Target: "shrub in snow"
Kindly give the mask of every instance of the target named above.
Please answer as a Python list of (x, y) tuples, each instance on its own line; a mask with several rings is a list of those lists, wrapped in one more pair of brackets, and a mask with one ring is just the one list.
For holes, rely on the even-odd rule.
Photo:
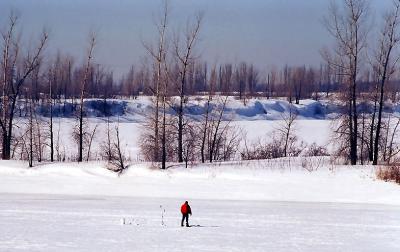
[(108, 161), (107, 169), (108, 169), (118, 173), (122, 173), (127, 167), (126, 162), (128, 158), (126, 156), (124, 152), (122, 143), (119, 129), (119, 125), (115, 126), (114, 131), (111, 131), (110, 126), (108, 120), (107, 129), (107, 136), (101, 146), (103, 159)]
[[(285, 141), (281, 138), (279, 136), (273, 135), (272, 139), (269, 143), (265, 140), (259, 140), (255, 142), (250, 145), (245, 144), (245, 148), (241, 152), (241, 156), (242, 160), (253, 160), (272, 159), (284, 157), (294, 157), (298, 156), (301, 152), (303, 143), (297, 144), (297, 138), (289, 138), (288, 145), (285, 144)], [(285, 152), (285, 145), (287, 150)]]
[(297, 111), (289, 104), (289, 111), (281, 115), (282, 119), (275, 130), (272, 134), (272, 141), (259, 141), (248, 148), (247, 144), (245, 144), (246, 148), (241, 154), (243, 160), (266, 159), (278, 158), (283, 157), (298, 156), (301, 152), (302, 147), (303, 143), (298, 144), (298, 139), (296, 135), (296, 127)]
[[(140, 148), (140, 152), (141, 156), (144, 161), (155, 162), (160, 162), (162, 157), (162, 149), (163, 137), (162, 133), (164, 129), (162, 124), (158, 123), (158, 139), (155, 138), (155, 133), (156, 121), (151, 114), (147, 116), (146, 121), (143, 125), (139, 142)], [(176, 143), (177, 139), (176, 130), (174, 126), (176, 124), (176, 120), (167, 114), (166, 119), (168, 122), (165, 126), (165, 138), (166, 158), (167, 162), (176, 161), (176, 153), (177, 145)]]
[(386, 181), (391, 181), (400, 184), (400, 164), (392, 164), (392, 165), (381, 167), (377, 170), (377, 178)]
[(314, 142), (306, 148), (304, 150), (302, 154), (303, 156), (308, 157), (326, 156), (329, 156), (329, 154), (327, 150), (328, 149), (322, 146), (319, 146)]

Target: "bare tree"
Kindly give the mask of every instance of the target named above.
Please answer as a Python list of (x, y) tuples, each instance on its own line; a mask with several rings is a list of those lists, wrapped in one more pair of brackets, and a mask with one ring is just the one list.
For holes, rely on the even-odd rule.
[(207, 136), (210, 126), (211, 103), (212, 97), (212, 93), (210, 88), (209, 94), (207, 100), (204, 116), (204, 123), (200, 125), (201, 141), (200, 148), (201, 162), (204, 163), (205, 163), (206, 156), (206, 152), (205, 152)]
[(369, 147), (368, 153), (369, 161), (373, 161), (374, 157), (374, 137), (376, 129), (376, 123), (375, 123), (377, 111), (378, 101), (378, 89), (379, 89), (378, 85), (378, 81), (375, 81), (376, 85), (375, 83), (374, 87), (375, 85), (372, 96), (373, 103), (374, 101), (373, 110), (371, 116), (369, 130), (369, 142), (368, 149)]
[(91, 148), (93, 142), (98, 126), (98, 125), (97, 123), (93, 129), (90, 134), (88, 143), (87, 152), (86, 161), (88, 162), (90, 160)]
[(61, 128), (61, 120), (62, 119), (58, 118), (57, 139), (56, 137), (55, 148), (56, 153), (57, 161), (65, 161), (66, 157), (65, 151), (65, 147), (64, 146), (64, 150), (62, 153), (61, 146), (60, 134)]
[[(10, 159), (11, 147), (13, 136), (12, 134), (14, 125), (13, 122), (15, 114), (16, 105), (20, 95), (21, 91), (26, 79), (30, 76), (32, 72), (38, 68), (40, 64), (40, 59), (46, 44), (48, 40), (48, 36), (47, 32), (43, 31), (39, 43), (34, 52), (29, 52), (24, 56), (20, 57), (21, 55), (22, 52), (18, 38), (15, 37), (18, 16), (13, 13), (11, 13), (9, 17), (9, 22), (7, 30), (1, 33), (2, 37), (3, 57), (2, 56), (1, 69), (3, 74), (2, 79), (2, 101), (0, 123), (2, 134), (2, 159)], [(22, 60), (22, 66), (18, 66), (17, 62), (19, 58)]]
[(358, 127), (357, 94), (358, 90), (357, 85), (362, 55), (366, 46), (367, 30), (366, 24), (368, 15), (368, 5), (366, 0), (343, 0), (343, 8), (342, 12), (336, 3), (332, 1), (330, 8), (329, 16), (325, 18), (325, 24), (327, 29), (336, 41), (336, 46), (333, 51), (333, 56), (327, 51), (323, 53), (324, 58), (331, 67), (340, 71), (345, 77), (347, 91), (343, 99), (346, 104), (346, 112), (349, 119), (342, 122), (348, 124), (346, 125), (348, 136), (344, 135), (345, 141), (349, 141), (349, 157), (352, 165), (357, 164)]
[(28, 131), (28, 148), (26, 148), (27, 150), (28, 161), (29, 167), (33, 167), (33, 161), (34, 143), (34, 133), (33, 110), (33, 100), (31, 97), (29, 100), (29, 116)]
[(385, 161), (389, 164), (390, 164), (394, 157), (399, 153), (400, 153), (400, 148), (399, 143), (394, 140), (398, 139), (398, 128), (400, 124), (400, 118), (397, 118), (397, 121), (395, 126), (392, 130), (391, 134), (390, 141), (388, 141), (386, 148), (388, 154)]
[(215, 157), (217, 150), (217, 145), (220, 133), (220, 130), (224, 113), (225, 111), (226, 104), (228, 100), (228, 96), (226, 96), (222, 103), (221, 107), (219, 109), (216, 116), (212, 116), (209, 132), (210, 136), (209, 151), (209, 158), (210, 164), (215, 158)]
[(96, 38), (95, 34), (91, 33), (89, 40), (89, 44), (85, 66), (83, 77), (81, 83), (80, 101), (79, 110), (78, 121), (79, 119), (78, 126), (78, 162), (82, 162), (83, 158), (83, 152), (84, 146), (83, 148), (84, 130), (84, 121), (83, 123), (84, 117), (84, 104), (85, 88), (88, 82), (90, 74), (93, 55), (93, 51), (96, 43)]
[(164, 60), (164, 72), (165, 74), (163, 80), (162, 104), (162, 158), (161, 162), (162, 164), (161, 168), (166, 170), (167, 155), (168, 157), (167, 149), (167, 145), (168, 145), (167, 141), (168, 137), (167, 136), (168, 132), (167, 131), (167, 127), (171, 126), (167, 124), (167, 113), (168, 91), (170, 76), (169, 70), (168, 67), (167, 62), (168, 61)]
[(185, 127), (184, 139), (183, 144), (183, 156), (185, 164), (185, 168), (188, 168), (188, 164), (189, 162), (193, 162), (196, 158), (196, 152), (195, 148), (197, 140), (198, 135), (196, 133), (195, 128), (193, 124), (190, 124)]
[(116, 136), (116, 142), (114, 143), (114, 147), (117, 153), (117, 155), (116, 164), (119, 169), (120, 172), (127, 168), (125, 163), (126, 157), (124, 156), (121, 144), (121, 139), (119, 131), (119, 127), (118, 124), (115, 128)]
[(145, 43), (144, 46), (154, 61), (155, 74), (154, 81), (154, 88), (152, 88), (152, 92), (154, 97), (154, 118), (151, 119), (155, 121), (150, 125), (153, 127), (154, 133), (153, 139), (154, 139), (153, 159), (156, 163), (160, 161), (160, 153), (159, 142), (160, 138), (159, 134), (160, 126), (160, 118), (159, 114), (160, 110), (160, 102), (162, 102), (162, 141), (161, 168), (164, 169), (166, 168), (166, 158), (165, 127), (166, 121), (165, 123), (166, 98), (166, 94), (167, 90), (166, 85), (168, 78), (165, 71), (166, 67), (166, 56), (167, 52), (166, 47), (166, 36), (168, 21), (169, 8), (167, 0), (165, 0), (163, 12), (160, 19), (156, 24), (158, 32), (158, 42), (157, 49), (155, 49), (151, 46)]
[(288, 151), (292, 144), (296, 141), (296, 137), (294, 133), (295, 129), (294, 130), (295, 122), (296, 118), (297, 120), (297, 113), (293, 108), (291, 104), (289, 104), (289, 113), (285, 114), (282, 115), (282, 122), (280, 126), (277, 130), (279, 131), (281, 136), (280, 139), (282, 140), (283, 144), (283, 151), (284, 157), (288, 157)]
[(50, 111), (49, 112), (50, 116), (49, 127), (50, 151), (50, 161), (53, 162), (54, 162), (54, 140), (53, 113), (53, 96), (52, 79), (54, 79), (55, 72), (55, 68), (53, 71), (50, 69), (48, 77), (49, 87), (49, 109)]
[(178, 37), (175, 41), (175, 51), (176, 57), (178, 61), (179, 69), (180, 83), (178, 87), (179, 97), (179, 104), (177, 108), (178, 124), (178, 160), (180, 163), (183, 162), (183, 145), (184, 121), (184, 107), (186, 96), (187, 81), (188, 69), (189, 65), (193, 62), (193, 50), (195, 45), (198, 38), (199, 33), (203, 17), (202, 13), (196, 14), (196, 18), (193, 25), (188, 24), (186, 28), (185, 36), (184, 41), (184, 47), (182, 50), (181, 48)]
[(107, 160), (109, 163), (112, 159), (112, 147), (111, 140), (112, 142), (111, 135), (110, 124), (110, 120), (108, 116), (107, 118), (107, 123), (106, 136), (107, 136), (106, 140), (103, 141), (101, 148), (103, 159)]
[(45, 157), (44, 156), (45, 149), (47, 144), (47, 138), (43, 131), (44, 131), (44, 127), (43, 122), (36, 112), (35, 106), (35, 102), (33, 99), (33, 106), (32, 110), (34, 121), (33, 130), (34, 128), (34, 134), (33, 136), (36, 155), (37, 160), (39, 163), (42, 162)]
[(119, 121), (114, 129), (112, 133), (108, 123), (107, 132), (107, 139), (103, 143), (101, 148), (103, 159), (107, 160), (109, 165), (109, 169), (118, 173), (122, 173), (127, 167), (126, 164), (127, 158), (123, 150), (119, 128)]
[(393, 49), (398, 45), (399, 41), (398, 30), (397, 32), (398, 27), (399, 15), (400, 1), (396, 0), (394, 3), (394, 9), (389, 13), (385, 17), (385, 23), (383, 28), (381, 32), (381, 37), (379, 43), (379, 47), (376, 59), (376, 70), (380, 85), (379, 86), (379, 105), (377, 122), (374, 145), (373, 158), (373, 165), (377, 165), (378, 161), (379, 146), (379, 142), (381, 130), (382, 112), (384, 104), (384, 93), (385, 85), (389, 78), (394, 73), (397, 60), (393, 61), (392, 56)]

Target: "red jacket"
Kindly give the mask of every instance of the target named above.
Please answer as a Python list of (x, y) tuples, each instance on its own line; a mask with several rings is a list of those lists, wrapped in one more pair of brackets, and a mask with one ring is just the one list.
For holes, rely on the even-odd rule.
[(186, 214), (191, 214), (191, 209), (189, 205), (189, 204), (184, 203), (181, 207), (181, 213), (185, 215)]

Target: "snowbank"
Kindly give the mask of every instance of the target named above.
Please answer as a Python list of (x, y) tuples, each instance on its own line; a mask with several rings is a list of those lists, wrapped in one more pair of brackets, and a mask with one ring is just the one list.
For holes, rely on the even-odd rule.
[[(198, 165), (188, 169), (178, 165), (172, 167), (164, 171), (149, 168), (150, 164), (140, 164), (132, 165), (123, 175), (119, 176), (105, 169), (103, 163), (81, 163), (44, 164), (30, 169), (26, 167), (26, 163), (11, 161), (0, 161), (0, 175), (2, 182), (0, 186), (0, 193), (37, 194), (92, 195), (142, 197), (178, 198), (197, 199), (228, 200), (283, 201), (308, 202), (366, 203), (400, 205), (400, 186), (394, 184), (376, 180), (374, 166), (331, 166), (323, 159), (308, 160), (298, 159), (281, 159), (269, 161), (253, 161)], [(315, 170), (311, 172), (301, 166), (306, 166)]]
[[(235, 97), (228, 97), (224, 119), (237, 121), (252, 120), (281, 120), (283, 113), (288, 113), (290, 108), (297, 113), (299, 119), (317, 120), (330, 119), (335, 118), (338, 114), (343, 113), (343, 108), (338, 102), (334, 102), (330, 100), (321, 100), (317, 101), (309, 99), (301, 100), (299, 104), (291, 104), (285, 99), (267, 99), (262, 97), (240, 100)], [(117, 119), (127, 122), (142, 122), (153, 108), (151, 97), (145, 96), (141, 96), (134, 99), (87, 99), (84, 101), (85, 113), (88, 118), (105, 118), (109, 115), (113, 121)], [(207, 97), (199, 96), (190, 96), (185, 106), (185, 114), (195, 120), (201, 120), (207, 106)], [(72, 99), (53, 106), (53, 113), (54, 117), (73, 118), (76, 116), (76, 112), (79, 108), (76, 103), (72, 103)], [(385, 114), (400, 113), (400, 104), (386, 103), (384, 109)], [(41, 104), (37, 109), (37, 113), (48, 118), (50, 107), (46, 104)], [(222, 97), (214, 96), (210, 103), (210, 108), (216, 108), (226, 97)], [(370, 113), (373, 111), (373, 104), (368, 104), (364, 103), (359, 105), (361, 110)], [(18, 114), (20, 116), (25, 116), (24, 105), (20, 104), (21, 110)], [(174, 109), (170, 107), (166, 111), (170, 116), (176, 113)]]
[[(282, 114), (289, 111), (290, 107), (298, 113), (300, 119), (330, 119), (340, 112), (340, 107), (328, 101), (302, 100), (299, 105), (294, 104), (290, 104), (285, 100), (258, 98), (248, 99), (245, 101), (239, 100), (234, 97), (229, 97), (226, 106), (225, 115), (225, 119), (232, 119), (236, 121), (249, 120), (278, 120), (282, 119)], [(84, 101), (85, 113), (89, 118), (100, 118), (110, 116), (124, 121), (135, 122), (141, 122), (152, 109), (151, 97), (142, 96), (132, 100), (110, 99), (106, 100), (98, 99), (88, 99)], [(195, 120), (200, 120), (206, 109), (207, 97), (195, 96), (189, 99), (185, 107), (185, 114)], [(53, 115), (57, 117), (72, 118), (76, 116), (77, 105), (68, 100), (60, 104), (55, 105), (53, 109)], [(49, 105), (43, 104), (37, 108), (37, 112), (43, 116), (49, 116)], [(211, 109), (217, 107), (223, 99), (222, 97), (214, 97), (210, 104)], [(175, 113), (174, 108), (168, 108), (167, 113), (171, 115)], [(19, 113), (23, 116), (25, 113)]]

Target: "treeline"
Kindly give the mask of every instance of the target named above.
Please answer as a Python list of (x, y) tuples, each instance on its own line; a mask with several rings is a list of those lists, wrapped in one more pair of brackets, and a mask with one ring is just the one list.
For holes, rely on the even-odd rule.
[[(241, 99), (253, 97), (280, 98), (285, 98), (290, 102), (298, 104), (301, 99), (313, 99), (317, 100), (328, 97), (332, 94), (340, 93), (345, 87), (344, 75), (339, 69), (335, 69), (327, 64), (322, 64), (318, 67), (308, 66), (291, 66), (287, 65), (279, 69), (275, 67), (271, 70), (262, 71), (253, 64), (244, 62), (237, 64), (228, 63), (211, 66), (200, 59), (189, 63), (187, 67), (185, 91), (188, 95), (203, 95), (208, 93), (233, 96), (237, 96)], [(20, 97), (25, 97), (27, 93), (33, 93), (36, 100), (47, 98), (51, 86), (53, 98), (60, 101), (69, 99), (73, 100), (80, 97), (80, 89), (84, 68), (74, 57), (65, 55), (60, 52), (47, 64), (40, 64), (27, 80), (27, 85)], [(90, 73), (88, 77), (85, 98), (111, 98), (115, 97), (132, 98), (142, 95), (152, 96), (155, 85), (155, 70), (153, 66), (143, 64), (139, 67), (132, 66), (129, 71), (118, 79), (115, 78), (112, 70), (99, 64), (93, 63), (90, 67)], [(373, 71), (367, 69), (360, 77), (359, 81), (360, 85), (358, 92), (363, 93), (374, 91), (376, 84)], [(387, 82), (387, 95), (393, 102), (397, 102), (400, 83), (394, 74), (392, 79)], [(171, 81), (179, 82), (179, 68), (178, 64), (171, 64), (169, 72)], [(172, 96), (178, 95), (176, 88), (171, 87), (167, 95)]]
[[(298, 67), (290, 66), (286, 66), (280, 70), (276, 69), (271, 70), (266, 74), (251, 63), (242, 62), (238, 64), (227, 63), (219, 65), (214, 65), (210, 66), (208, 63), (198, 60), (189, 63), (187, 71), (187, 83), (185, 87), (185, 92), (189, 95), (201, 95), (210, 92), (214, 94), (218, 94), (236, 96), (240, 99), (248, 97), (286, 97), (291, 101), (297, 101), (308, 98), (319, 99), (324, 95), (328, 95), (339, 90), (343, 83), (340, 78), (340, 73), (334, 73), (330, 71), (328, 66), (322, 64), (319, 68), (302, 66)], [(152, 90), (154, 86), (153, 69), (149, 67), (142, 66), (138, 69), (132, 67), (129, 73), (123, 76), (119, 84), (120, 89), (118, 95), (124, 96), (139, 95), (152, 95)], [(178, 81), (179, 77), (179, 69), (177, 65), (172, 65), (171, 72), (171, 79)], [(177, 94), (176, 89), (171, 88), (168, 94), (172, 96)]]
[[(288, 101), (297, 103), (301, 99), (318, 99), (340, 90), (343, 82), (341, 73), (332, 71), (328, 65), (322, 65), (318, 68), (302, 66), (296, 67), (288, 65), (279, 70), (274, 69), (265, 74), (252, 64), (244, 62), (237, 64), (225, 63), (227, 64), (209, 66), (209, 64), (200, 60), (193, 61), (187, 64), (185, 87), (185, 94), (190, 95), (201, 95), (207, 93), (237, 96), (241, 99), (249, 97), (287, 97)], [(43, 59), (39, 62), (32, 73), (26, 79), (23, 92), (21, 92), (20, 97), (25, 97), (32, 93), (34, 100), (47, 99), (52, 88), (52, 98), (60, 101), (79, 98), (81, 94), (81, 84), (85, 68), (78, 60), (71, 56), (58, 52), (53, 59), (48, 57), (45, 64)], [(91, 64), (84, 96), (86, 98), (102, 98), (123, 97), (128, 98), (143, 95), (149, 96), (153, 95), (156, 79), (156, 69), (152, 66), (142, 64), (139, 68), (132, 66), (128, 73), (124, 75), (119, 79), (115, 79), (113, 71), (99, 64)], [(169, 77), (172, 82), (179, 82), (180, 75), (179, 64), (170, 64)], [(364, 92), (374, 85), (372, 81), (366, 77)], [(178, 95), (177, 90), (172, 85), (167, 95), (172, 96)]]

